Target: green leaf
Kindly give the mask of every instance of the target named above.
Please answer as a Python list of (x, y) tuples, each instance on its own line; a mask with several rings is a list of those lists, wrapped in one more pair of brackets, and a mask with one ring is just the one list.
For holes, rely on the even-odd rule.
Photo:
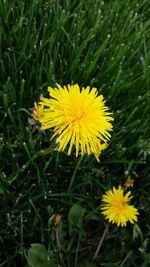
[(141, 239), (142, 244), (143, 242), (143, 236), (142, 232), (140, 228), (136, 223), (133, 228), (133, 239), (137, 238), (139, 236)]
[(80, 223), (84, 214), (84, 209), (78, 204), (74, 204), (71, 208), (69, 212), (68, 217), (69, 222), (71, 225), (78, 226)]
[(146, 254), (148, 253), (144, 254), (143, 256), (145, 263), (150, 263), (150, 254)]
[(44, 245), (40, 244), (36, 243), (38, 244), (31, 244), (31, 248), (28, 251), (28, 255), (27, 259), (29, 264), (29, 266), (34, 267), (47, 267), (51, 266), (52, 267), (56, 267), (57, 265), (55, 263), (55, 259), (54, 255), (50, 255), (47, 251)]

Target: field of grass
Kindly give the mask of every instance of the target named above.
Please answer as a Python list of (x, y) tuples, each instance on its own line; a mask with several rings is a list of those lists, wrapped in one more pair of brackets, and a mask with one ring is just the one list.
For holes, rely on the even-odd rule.
[[(94, 267), (98, 266), (113, 267), (150, 267), (150, 163), (150, 107), (150, 0), (121, 0), (94, 0), (33, 0), (29, 1), (21, 0), (0, 0), (0, 47), (1, 51), (0, 66), (0, 210), (0, 266), (15, 267), (54, 267), (58, 266), (69, 267)], [(106, 100), (107, 105), (113, 113), (114, 120), (111, 140), (108, 147), (102, 154), (98, 163), (94, 157), (85, 155), (81, 161), (73, 154), (69, 157), (66, 152), (58, 152), (55, 147), (55, 142), (50, 140), (51, 132), (47, 130), (42, 132), (32, 119), (32, 112), (35, 101), (39, 101), (41, 95), (48, 97), (47, 86), (53, 87), (58, 83), (62, 85), (78, 83), (81, 87), (85, 86), (96, 87)], [(126, 227), (118, 227), (108, 223), (100, 212), (101, 196), (107, 189), (123, 185), (129, 176), (135, 181), (131, 189), (133, 197), (132, 204), (138, 209), (139, 213), (137, 224), (133, 225), (128, 223)], [(60, 224), (54, 225), (54, 219), (60, 219), (56, 214), (61, 215)], [(68, 187), (73, 175), (74, 183)]]

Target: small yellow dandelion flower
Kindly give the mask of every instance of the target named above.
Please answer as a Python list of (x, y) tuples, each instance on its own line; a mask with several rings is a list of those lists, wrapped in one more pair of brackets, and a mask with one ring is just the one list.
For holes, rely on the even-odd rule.
[(129, 176), (124, 184), (124, 187), (128, 188), (129, 187), (133, 187), (134, 183), (134, 180)]
[(138, 210), (133, 206), (129, 204), (129, 202), (132, 198), (131, 193), (130, 191), (124, 195), (123, 189), (122, 189), (120, 185), (118, 189), (117, 189), (114, 187), (106, 192), (102, 197), (102, 201), (103, 203), (101, 208), (102, 212), (102, 213), (109, 222), (118, 224), (116, 225), (119, 226), (126, 226), (127, 221), (128, 221), (133, 224), (134, 224), (135, 221), (137, 221)]
[(39, 104), (37, 105), (36, 101), (34, 104), (33, 117), (34, 119), (39, 121), (40, 123), (41, 121), (41, 119), (44, 115), (44, 111), (43, 106)]
[(63, 87), (57, 84), (57, 88), (47, 87), (51, 98), (41, 98), (39, 104), (45, 109), (46, 107), (46, 112), (44, 112), (44, 116), (39, 119), (40, 123), (42, 124), (41, 129), (42, 130), (53, 128), (54, 132), (52, 138), (57, 137), (56, 141), (58, 145), (58, 150), (63, 152), (68, 145), (68, 155), (70, 155), (74, 146), (76, 149), (76, 157), (81, 152), (82, 157), (86, 153), (89, 155), (94, 154), (97, 159), (101, 151), (106, 147), (109, 140), (111, 136), (109, 131), (112, 131), (112, 126), (111, 121), (113, 121), (109, 108), (105, 106), (105, 102), (102, 95), (98, 96), (98, 92), (96, 88), (92, 88), (91, 91), (89, 86), (80, 90), (79, 84), (72, 85), (68, 85)]

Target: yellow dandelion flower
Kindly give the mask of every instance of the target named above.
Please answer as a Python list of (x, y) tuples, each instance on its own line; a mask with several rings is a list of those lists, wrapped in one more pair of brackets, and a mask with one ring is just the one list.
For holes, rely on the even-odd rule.
[(74, 146), (76, 149), (76, 157), (81, 152), (82, 157), (86, 153), (89, 155), (93, 153), (99, 162), (98, 156), (103, 149), (106, 148), (108, 142), (111, 136), (110, 131), (112, 130), (112, 126), (111, 121), (113, 121), (109, 108), (105, 106), (105, 102), (102, 95), (98, 96), (98, 92), (96, 88), (92, 88), (91, 91), (89, 86), (80, 90), (79, 84), (72, 85), (68, 85), (63, 87), (57, 84), (57, 88), (47, 87), (51, 98), (41, 98), (39, 103), (43, 108), (44, 112), (44, 116), (41, 116), (39, 121), (42, 125), (41, 130), (52, 128), (54, 129), (54, 133), (52, 138), (57, 137), (56, 142), (58, 145), (58, 150), (63, 152), (68, 145), (68, 155), (70, 155)]
[(103, 203), (101, 209), (102, 213), (109, 222), (118, 224), (116, 225), (119, 226), (126, 226), (127, 222), (128, 221), (133, 224), (134, 224), (135, 221), (137, 221), (138, 210), (132, 205), (129, 204), (129, 202), (132, 198), (131, 193), (130, 191), (124, 195), (123, 189), (122, 189), (120, 185), (118, 189), (117, 189), (114, 187), (106, 192), (102, 197), (102, 201)]
[(134, 180), (129, 176), (124, 184), (124, 187), (128, 188), (129, 187), (133, 187), (134, 183)]
[(37, 105), (36, 101), (34, 104), (33, 117), (34, 119), (39, 121), (40, 123), (41, 121), (41, 119), (44, 115), (44, 111), (43, 106), (38, 104), (39, 105)]
[[(94, 148), (95, 153), (94, 154), (97, 160), (98, 161), (99, 161), (99, 157), (101, 153), (101, 151), (106, 149), (108, 146), (108, 144), (104, 143), (103, 144), (99, 143), (95, 144), (95, 150)], [(91, 151), (91, 155), (93, 152), (94, 151)]]

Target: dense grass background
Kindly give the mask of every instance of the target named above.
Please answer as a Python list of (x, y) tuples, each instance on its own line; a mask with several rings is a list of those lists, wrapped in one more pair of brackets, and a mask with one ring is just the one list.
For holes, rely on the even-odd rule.
[[(56, 230), (51, 221), (51, 216), (56, 213), (61, 214), (61, 248), (64, 255), (65, 263), (67, 267), (96, 266), (119, 267), (140, 266), (150, 266), (150, 167), (148, 163), (150, 156), (150, 33), (150, 0), (141, 1), (135, 0), (130, 1), (74, 0), (33, 0), (29, 1), (17, 0), (1, 0), (0, 5), (0, 17), (1, 21), (0, 34), (1, 57), (0, 62), (0, 71), (1, 75), (0, 88), (0, 187), (0, 266), (27, 266), (27, 252), (32, 243), (43, 243), (51, 256), (50, 264), (40, 266), (58, 266), (57, 248), (55, 234)], [(101, 155), (101, 162), (97, 163), (94, 157), (84, 157), (77, 171), (71, 192), (67, 192), (70, 180), (78, 163), (78, 159), (73, 155), (69, 157), (64, 153), (58, 153), (50, 142), (50, 132), (40, 132), (38, 127), (31, 120), (31, 111), (34, 101), (38, 101), (41, 95), (47, 96), (47, 85), (55, 86), (56, 82), (62, 85), (70, 83), (77, 83), (81, 86), (91, 85), (98, 88), (100, 94), (104, 95), (108, 105), (114, 114), (114, 129), (109, 148)], [(100, 252), (92, 264), (92, 259), (106, 226), (103, 216), (99, 213), (100, 198), (105, 189), (123, 184), (129, 175), (136, 181), (132, 190), (134, 197), (134, 204), (139, 210), (140, 214), (137, 227), (130, 225), (122, 229), (110, 225)], [(68, 218), (69, 211), (74, 203), (79, 203), (84, 211), (80, 224), (72, 226)]]

